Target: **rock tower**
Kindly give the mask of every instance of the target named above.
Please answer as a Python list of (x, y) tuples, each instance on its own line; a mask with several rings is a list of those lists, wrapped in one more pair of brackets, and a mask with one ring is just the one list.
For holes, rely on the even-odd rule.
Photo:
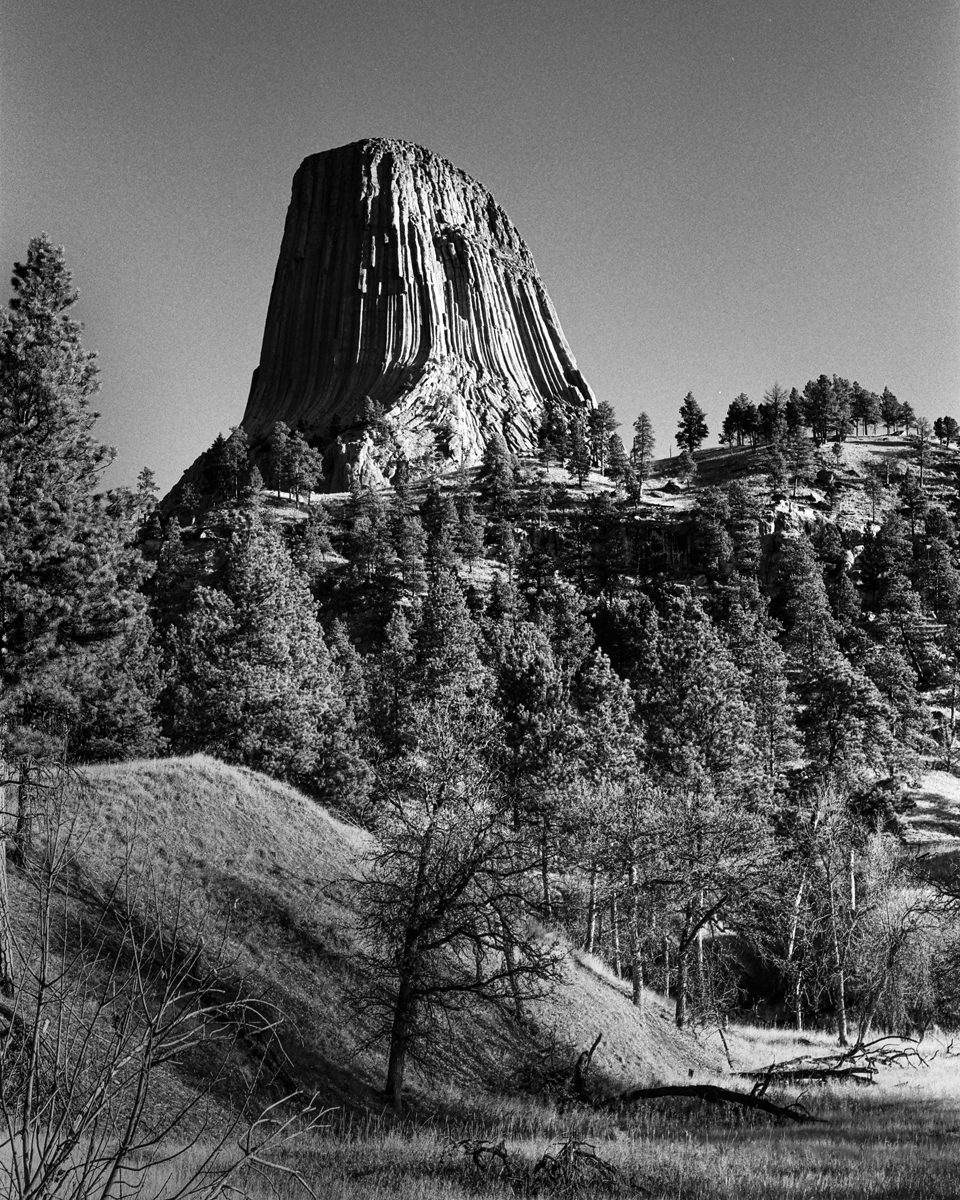
[[(514, 453), (532, 453), (545, 405), (592, 407), (594, 396), (580, 373), (528, 249), (510, 219), (488, 191), (460, 169), (423, 147), (396, 140), (368, 139), (308, 157), (296, 173), (268, 311), (260, 363), (255, 372), (242, 424), (256, 445), (278, 420), (301, 429), (312, 443), (326, 447), (329, 487), (344, 487), (358, 470), (370, 480), (389, 476), (399, 459), (477, 461), (493, 431), (499, 430)], [(363, 417), (374, 410), (388, 419), (376, 432)]]

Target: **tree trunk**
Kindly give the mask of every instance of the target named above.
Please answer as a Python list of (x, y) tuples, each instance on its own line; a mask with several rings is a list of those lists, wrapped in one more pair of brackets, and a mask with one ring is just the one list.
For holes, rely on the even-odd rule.
[(686, 1026), (688, 1011), (687, 1001), (689, 966), (689, 945), (678, 949), (677, 964), (677, 977), (675, 1019), (676, 1027), (682, 1029)]
[[(703, 924), (700, 924), (697, 930), (696, 938), (697, 989), (698, 1004), (703, 1012), (706, 1007), (706, 984), (704, 939), (705, 933)], [(702, 913), (704, 909), (703, 894), (701, 890), (698, 899), (698, 913)]]
[(544, 915), (547, 922), (552, 919), (552, 908), (549, 875), (549, 857), (548, 826), (544, 818), (541, 831), (541, 872), (542, 894)]
[(411, 978), (407, 977), (400, 980), (391, 1027), (386, 1091), (395, 1110), (399, 1112), (402, 1107), (402, 1091), (405, 1069), (405, 1062), (416, 1010), (416, 998)]
[(15, 992), (13, 970), (12, 938), (9, 906), (7, 872), (7, 828), (8, 794), (10, 786), (17, 787), (15, 783), (5, 784), (9, 767), (5, 759), (0, 755), (0, 996), (8, 1000), (14, 999)]
[(795, 950), (803, 899), (808, 877), (809, 865), (805, 865), (797, 892), (794, 898), (791, 915), (791, 920), (786, 957), (788, 963), (792, 961)]
[(509, 931), (508, 923), (504, 920), (501, 910), (497, 907), (496, 911), (502, 939), (506, 974), (516, 1017), (521, 1021), (524, 1015), (523, 998), (517, 975), (517, 964), (519, 957), (519, 951)]
[(837, 1031), (839, 1045), (845, 1048), (848, 1044), (844, 965), (840, 947), (840, 943), (834, 885), (832, 877), (828, 877), (828, 886), (832, 939), (837, 986)]
[(6, 787), (5, 810), (6, 814), (15, 814), (13, 837), (9, 839), (8, 858), (11, 863), (18, 866), (24, 865), (30, 842), (30, 816), (27, 810), (28, 784), (29, 772), (27, 760), (21, 760), (17, 768), (15, 777), (10, 779)]
[(619, 928), (619, 919), (616, 893), (611, 895), (610, 904), (611, 939), (612, 945), (614, 970), (618, 978), (622, 977), (622, 961)]
[(664, 996), (669, 999), (671, 987), (671, 963), (670, 944), (668, 936), (665, 932), (662, 939), (662, 949), (664, 968), (663, 984)]
[(643, 1013), (644, 1009), (642, 941), (640, 934), (640, 914), (638, 874), (636, 864), (631, 862), (629, 869), (629, 879), (631, 899), (630, 914), (630, 937), (632, 992), (632, 1001), (635, 1007)]
[(584, 947), (588, 953), (593, 953), (596, 939), (597, 907), (597, 884), (598, 870), (595, 860), (591, 865), (589, 880), (589, 888)]

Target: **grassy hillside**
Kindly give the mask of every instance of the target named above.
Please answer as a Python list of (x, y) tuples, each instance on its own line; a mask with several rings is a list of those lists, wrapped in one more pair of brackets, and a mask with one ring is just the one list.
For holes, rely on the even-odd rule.
[[(87, 768), (79, 796), (82, 814), (77, 839), (76, 915), (89, 923), (115, 880), (122, 876), (146, 879), (137, 902), (147, 908), (159, 893), (162, 907), (182, 890), (185, 911), (214, 953), (219, 930), (227, 931), (220, 957), (231, 982), (244, 978), (253, 994), (276, 1004), (285, 1016), (279, 1033), (287, 1061), (280, 1063), (280, 1085), (318, 1093), (321, 1101), (347, 1110), (380, 1109), (384, 1048), (367, 1038), (354, 1004), (365, 982), (357, 961), (358, 933), (350, 880), (361, 870), (370, 835), (339, 820), (294, 790), (251, 771), (197, 756)], [(568, 1074), (575, 1054), (602, 1031), (604, 1039), (596, 1067), (612, 1081), (684, 1080), (720, 1067), (720, 1043), (705, 1045), (675, 1028), (665, 1002), (648, 992), (645, 1021), (631, 1005), (627, 986), (587, 956), (570, 953), (553, 994), (532, 1004), (525, 1022), (489, 1008), (468, 1009), (453, 1029), (439, 1030), (427, 1058), (410, 1079), (414, 1107), (433, 1110), (452, 1094), (537, 1091), (550, 1079)], [(14, 871), (14, 898), (22, 883)]]

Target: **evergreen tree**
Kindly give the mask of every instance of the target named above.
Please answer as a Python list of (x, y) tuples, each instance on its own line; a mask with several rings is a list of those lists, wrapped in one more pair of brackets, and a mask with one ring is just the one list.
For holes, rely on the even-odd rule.
[(759, 430), (759, 419), (757, 409), (745, 393), (740, 393), (731, 403), (724, 419), (722, 440), (731, 445), (743, 446), (745, 438), (749, 438)]
[(618, 434), (612, 434), (608, 440), (607, 455), (607, 465), (606, 470), (608, 477), (618, 483), (623, 482), (629, 463), (623, 443)]
[(804, 428), (806, 422), (805, 406), (804, 400), (796, 388), (792, 388), (785, 406), (785, 415), (787, 431), (790, 435)]
[(788, 393), (778, 382), (774, 382), (764, 395), (764, 402), (759, 406), (758, 413), (761, 434), (769, 443), (778, 444), (787, 434), (787, 413)]
[(681, 450), (687, 450), (692, 457), (709, 433), (704, 412), (697, 402), (691, 392), (686, 395), (679, 410), (680, 416), (677, 432), (677, 443)]
[(817, 444), (821, 444), (827, 440), (831, 423), (836, 413), (837, 399), (831, 379), (822, 373), (817, 379), (808, 381), (804, 389), (804, 400), (805, 418), (811, 429), (813, 437)]
[(229, 494), (233, 500), (239, 500), (243, 482), (249, 474), (249, 438), (241, 426), (231, 428), (231, 433), (224, 446), (223, 467), (229, 483)]
[(567, 456), (569, 434), (568, 423), (561, 406), (557, 401), (548, 398), (544, 406), (543, 415), (537, 436), (542, 460), (547, 466), (551, 461), (564, 462)]
[(310, 446), (300, 431), (296, 430), (290, 433), (287, 444), (286, 452), (287, 470), (291, 487), (299, 504), (301, 491), (306, 491), (309, 505), (311, 498), (311, 494), (323, 480), (322, 454), (316, 449)]
[(277, 530), (255, 523), (232, 549), (219, 587), (200, 586), (176, 638), (176, 662), (167, 714), (174, 746), (183, 753), (200, 750), (295, 781), (322, 787), (325, 758), (342, 708), (336, 675), (307, 583), (295, 568)]
[(0, 583), (0, 753), (14, 759), (44, 752), (48, 730), (78, 758), (148, 753), (157, 739), (151, 709), (156, 667), (148, 647), (150, 629), (140, 588), (146, 571), (134, 545), (137, 532), (137, 501), (124, 491), (102, 496), (95, 490), (113, 454), (92, 434), (96, 416), (89, 404), (99, 384), (95, 355), (81, 346), (81, 327), (69, 314), (77, 298), (62, 252), (44, 234), (30, 241), (26, 261), (15, 265), (9, 310), (0, 310)]
[(902, 423), (902, 407), (897, 397), (885, 386), (880, 401), (880, 414), (888, 434)]
[(645, 412), (641, 412), (634, 423), (634, 438), (631, 452), (633, 463), (637, 472), (639, 483), (638, 495), (642, 493), (642, 484), (647, 476), (655, 447), (655, 440), (652, 423), (649, 417)]
[(390, 554), (387, 511), (383, 499), (378, 489), (360, 484), (355, 480), (351, 490), (351, 497), (347, 513), (348, 528), (345, 547), (350, 561), (350, 569), (355, 578), (367, 582), (373, 581), (383, 573)]
[(442, 493), (435, 478), (430, 480), (421, 510), (421, 518), (426, 538), (426, 565), (431, 574), (441, 571), (456, 571), (456, 542), (459, 531), (459, 517), (453, 498)]
[(784, 542), (780, 556), (780, 567), (783, 599), (784, 621), (788, 643), (801, 665), (811, 669), (819, 659), (835, 648), (834, 634), (835, 626), (821, 571), (808, 538), (802, 533)]
[(792, 497), (796, 498), (798, 485), (801, 481), (805, 482), (809, 480), (814, 462), (814, 452), (809, 440), (801, 427), (797, 428), (789, 434), (783, 444), (783, 451), (787, 468), (792, 479)]
[(411, 734), (410, 713), (414, 693), (413, 674), (415, 654), (410, 622), (404, 610), (398, 606), (391, 614), (384, 632), (383, 647), (366, 661), (368, 681), (366, 692), (369, 698), (369, 727), (378, 740), (382, 753), (388, 758), (396, 757), (408, 743)]
[(484, 523), (476, 511), (471, 493), (467, 491), (458, 496), (457, 507), (459, 522), (457, 536), (457, 549), (467, 563), (472, 574), (475, 561), (482, 555), (484, 539)]
[(644, 724), (646, 765), (657, 786), (656, 823), (649, 833), (658, 853), (656, 868), (669, 881), (662, 899), (674, 919), (677, 961), (676, 1024), (685, 1026), (692, 989), (693, 950), (712, 921), (724, 918), (738, 904), (750, 903), (770, 867), (765, 812), (768, 790), (764, 782), (760, 742), (747, 696), (747, 682), (698, 602), (687, 592), (672, 602), (658, 632), (656, 667), (639, 707)]
[(470, 617), (459, 580), (453, 570), (441, 569), (431, 575), (419, 625), (416, 631), (414, 675), (419, 699), (435, 699), (454, 694), (475, 694), (484, 690), (487, 681), (480, 660), (476, 629)]
[(678, 478), (688, 483), (692, 483), (695, 479), (697, 474), (697, 464), (690, 450), (685, 448), (678, 457), (676, 461), (675, 471)]
[(834, 401), (831, 413), (831, 426), (833, 435), (836, 442), (843, 442), (853, 430), (852, 412), (853, 394), (849, 381), (834, 374), (832, 382), (834, 397)]
[(142, 520), (149, 516), (155, 510), (159, 497), (159, 492), (155, 474), (151, 469), (145, 466), (140, 471), (137, 478), (136, 505)]
[(765, 455), (764, 463), (768, 485), (772, 494), (785, 493), (788, 487), (788, 466), (787, 459), (783, 451), (781, 441), (772, 442)]
[(567, 462), (568, 471), (581, 488), (589, 473), (591, 464), (591, 457), (587, 439), (586, 424), (582, 410), (576, 410), (571, 418), (570, 425), (569, 455)]
[(313, 509), (305, 521), (300, 524), (291, 539), (290, 552), (294, 564), (307, 581), (312, 591), (316, 592), (321, 579), (327, 568), (327, 558), (333, 551), (330, 517), (327, 509), (322, 502)]
[(850, 389), (850, 415), (856, 435), (858, 426), (862, 425), (863, 435), (867, 434), (869, 425), (875, 426), (880, 419), (881, 413), (880, 399), (873, 393), (863, 387), (858, 381), (854, 381)]
[(607, 401), (600, 400), (590, 411), (587, 420), (590, 445), (591, 460), (603, 473), (606, 469), (606, 452), (610, 437), (614, 435), (619, 426), (614, 409)]
[(287, 481), (289, 468), (289, 454), (291, 431), (288, 425), (284, 421), (279, 421), (274, 424), (268, 438), (268, 459), (271, 471), (273, 475), (278, 498), (280, 497), (283, 486)]
[(501, 433), (494, 431), (486, 445), (477, 478), (479, 491), (489, 516), (494, 520), (508, 519), (512, 514), (515, 502), (514, 462)]

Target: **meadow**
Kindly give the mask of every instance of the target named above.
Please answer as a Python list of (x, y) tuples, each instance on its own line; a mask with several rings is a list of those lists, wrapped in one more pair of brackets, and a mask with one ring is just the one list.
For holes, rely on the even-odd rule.
[[(300, 1174), (303, 1185), (290, 1175), (259, 1179), (248, 1176), (240, 1193), (254, 1200), (314, 1195), (335, 1200), (465, 1200), (469, 1197), (668, 1197), (674, 1200), (836, 1200), (953, 1199), (960, 1179), (960, 1061), (943, 1042), (929, 1039), (921, 1046), (927, 1065), (890, 1067), (873, 1086), (830, 1085), (808, 1090), (802, 1100), (814, 1119), (806, 1123), (780, 1122), (739, 1109), (711, 1107), (696, 1101), (655, 1101), (613, 1114), (549, 1100), (470, 1097), (454, 1091), (431, 1107), (398, 1120), (388, 1115), (329, 1112), (327, 1129), (301, 1142), (282, 1161), (286, 1169)], [(738, 1068), (818, 1051), (810, 1038), (742, 1027), (727, 1034)], [(155, 1174), (150, 1195), (171, 1195), (176, 1175), (165, 1192)], [(794, 1099), (800, 1090), (793, 1087), (780, 1095)], [(832, 1048), (828, 1039), (821, 1038), (824, 1054)], [(189, 1155), (176, 1174), (190, 1168)]]

